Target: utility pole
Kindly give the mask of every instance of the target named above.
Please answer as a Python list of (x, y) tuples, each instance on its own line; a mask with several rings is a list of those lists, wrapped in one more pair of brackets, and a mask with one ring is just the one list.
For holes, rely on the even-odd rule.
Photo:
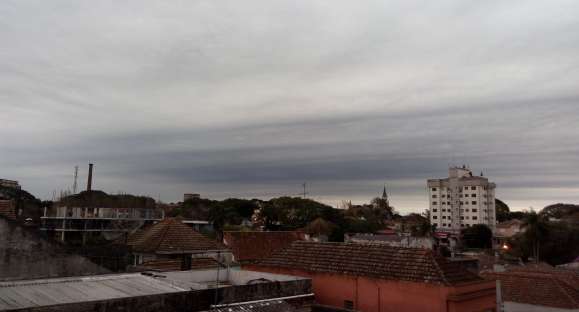
[(302, 184), (303, 190), (303, 198), (306, 199), (307, 193), (308, 195), (307, 188), (307, 182), (305, 182)]

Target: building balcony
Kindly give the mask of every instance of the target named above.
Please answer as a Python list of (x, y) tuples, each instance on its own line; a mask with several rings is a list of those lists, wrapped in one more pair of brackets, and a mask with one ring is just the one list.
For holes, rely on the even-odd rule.
[(77, 219), (100, 220), (150, 220), (162, 220), (164, 217), (164, 211), (160, 210), (145, 208), (107, 208), (97, 207), (93, 208), (83, 207), (53, 207), (51, 208), (45, 207), (42, 219)]

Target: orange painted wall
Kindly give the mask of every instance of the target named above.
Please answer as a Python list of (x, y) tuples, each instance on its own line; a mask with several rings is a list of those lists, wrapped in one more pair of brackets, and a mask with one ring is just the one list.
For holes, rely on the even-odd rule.
[[(433, 284), (370, 279), (371, 278), (321, 273), (312, 273), (300, 270), (293, 270), (274, 268), (268, 268), (252, 265), (247, 265), (243, 269), (300, 276), (312, 278), (313, 289), (317, 303), (338, 307), (344, 307), (344, 300), (352, 300), (355, 309), (365, 312), (410, 311), (452, 312), (473, 311), (490, 311), (495, 309), (495, 295), (492, 291), (493, 283), (480, 283), (459, 287), (445, 287)], [(455, 299), (450, 301), (453, 294)], [(461, 293), (469, 294), (460, 296)]]

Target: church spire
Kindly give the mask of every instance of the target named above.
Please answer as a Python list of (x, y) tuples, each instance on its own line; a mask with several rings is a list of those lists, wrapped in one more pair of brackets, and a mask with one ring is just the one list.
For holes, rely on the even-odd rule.
[(382, 199), (386, 201), (387, 205), (389, 205), (389, 203), (387, 191), (386, 184), (384, 184), (383, 194), (382, 195)]

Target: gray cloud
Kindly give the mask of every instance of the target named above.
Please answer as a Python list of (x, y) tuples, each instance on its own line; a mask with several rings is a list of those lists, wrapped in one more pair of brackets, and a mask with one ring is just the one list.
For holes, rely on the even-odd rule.
[(312, 197), (333, 204), (345, 199), (364, 202), (379, 193), (382, 183), (389, 182), (394, 202), (401, 211), (419, 211), (426, 207), (425, 179), (445, 175), (449, 163), (469, 163), (498, 183), (498, 196), (519, 209), (559, 201), (577, 202), (579, 182), (574, 171), (579, 160), (579, 88), (579, 32), (579, 5), (576, 1), (470, 2), (369, 1), (362, 3), (338, 3), (331, 1), (238, 2), (234, 1), (103, 1), (88, 3), (60, 0), (47, 2), (18, 0), (0, 3), (0, 175), (20, 180), (28, 190), (44, 198), (72, 184), (72, 167), (92, 161), (97, 164), (97, 185), (104, 190), (134, 192), (174, 201), (185, 191), (198, 191), (217, 199), (229, 196), (260, 197), (298, 194), (301, 181), (310, 181)]

